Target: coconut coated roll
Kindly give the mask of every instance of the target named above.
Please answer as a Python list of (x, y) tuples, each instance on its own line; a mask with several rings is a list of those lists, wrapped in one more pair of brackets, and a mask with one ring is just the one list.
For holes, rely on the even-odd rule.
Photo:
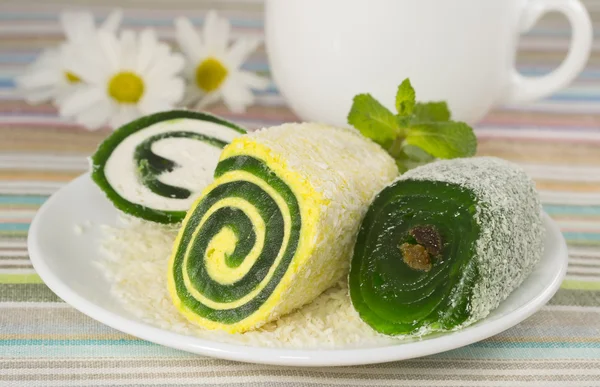
[(168, 271), (169, 291), (177, 309), (191, 321), (205, 328), (237, 332), (252, 330), (311, 301), (347, 274), (354, 241), (361, 221), (373, 196), (397, 176), (395, 162), (384, 150), (356, 131), (317, 124), (287, 124), (265, 129), (235, 139), (224, 148), (215, 172), (215, 181), (207, 187), (188, 213), (175, 243)]
[(472, 323), (483, 318), (499, 305), (531, 272), (543, 253), (544, 233), (541, 217), (542, 209), (532, 180), (516, 165), (496, 158), (483, 157), (441, 161), (413, 169), (400, 177), (376, 196), (362, 223), (354, 251), (349, 278), (349, 286), (352, 303), (362, 319), (377, 331), (391, 335), (425, 334), (434, 331), (452, 330)]

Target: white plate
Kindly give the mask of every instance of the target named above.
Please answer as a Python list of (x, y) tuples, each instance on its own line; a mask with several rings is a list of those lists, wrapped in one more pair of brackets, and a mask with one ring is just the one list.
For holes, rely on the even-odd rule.
[(534, 271), (517, 290), (484, 320), (460, 331), (429, 336), (420, 340), (406, 340), (397, 344), (377, 347), (325, 350), (275, 349), (229, 344), (187, 336), (151, 326), (140, 321), (124, 309), (118, 301), (111, 296), (110, 286), (103, 274), (93, 262), (100, 259), (99, 253), (100, 229), (96, 226), (77, 236), (74, 227), (90, 221), (95, 225), (106, 224), (115, 225), (117, 218), (117, 211), (86, 174), (78, 178), (53, 195), (40, 209), (32, 223), (29, 233), (28, 246), (32, 263), (42, 279), (57, 295), (83, 313), (109, 326), (134, 336), (159, 344), (199, 354), (226, 359), (267, 364), (305, 366), (332, 366), (376, 363), (413, 358), (437, 353), (461, 347), (495, 335), (521, 322), (543, 306), (559, 288), (567, 268), (567, 252), (564, 239), (556, 225), (548, 216), (544, 214), (544, 222), (547, 232), (544, 255)]

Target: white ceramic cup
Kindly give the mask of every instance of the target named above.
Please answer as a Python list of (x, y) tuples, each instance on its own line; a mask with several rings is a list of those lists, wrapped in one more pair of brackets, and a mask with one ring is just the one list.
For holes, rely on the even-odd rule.
[[(266, 44), (274, 80), (292, 109), (304, 120), (344, 125), (354, 95), (369, 92), (389, 108), (393, 108), (396, 88), (404, 78), (409, 77), (420, 101), (447, 100), (455, 120), (476, 123), (496, 104), (533, 101), (548, 95), (567, 85), (583, 68), (589, 55), (593, 35), (589, 15), (579, 0), (267, 0), (265, 11)], [(530, 29), (543, 13), (557, 11), (564, 14), (572, 26), (572, 39), (567, 57), (555, 71), (542, 77), (526, 77), (518, 73), (514, 66), (519, 34)]]

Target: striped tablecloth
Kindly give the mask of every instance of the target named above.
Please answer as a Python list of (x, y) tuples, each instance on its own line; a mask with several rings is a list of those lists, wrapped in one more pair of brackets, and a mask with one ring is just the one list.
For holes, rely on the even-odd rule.
[[(83, 315), (58, 299), (42, 282), (27, 259), (26, 238), (29, 224), (39, 206), (55, 191), (86, 170), (88, 156), (108, 131), (89, 132), (59, 117), (51, 105), (30, 106), (16, 96), (13, 78), (45, 47), (56, 44), (62, 38), (56, 16), (63, 6), (42, 1), (0, 1), (0, 386), (158, 385), (313, 386), (391, 386), (600, 386), (600, 54), (600, 41), (596, 40), (588, 67), (570, 87), (535, 105), (503, 107), (491, 113), (477, 127), (480, 154), (497, 156), (518, 162), (535, 178), (547, 212), (558, 222), (568, 242), (570, 257), (568, 275), (559, 292), (546, 307), (518, 326), (485, 341), (434, 356), (407, 361), (363, 367), (308, 369), (262, 366), (205, 358), (155, 345), (113, 330)], [(180, 0), (138, 0), (125, 4), (125, 25), (134, 29), (153, 25), (163, 39), (173, 40), (172, 18), (185, 14), (201, 25), (206, 9), (216, 7), (232, 21), (235, 34), (262, 35), (262, 4), (248, 1), (227, 2)], [(565, 20), (550, 16), (520, 42), (519, 67), (524, 74), (546, 73), (560, 62), (568, 47), (569, 29)], [(220, 105), (210, 110), (253, 129), (296, 119), (274, 86), (260, 95), (259, 103), (242, 115), (233, 115)], [(104, 17), (118, 1), (80, 0), (77, 4)], [(256, 53), (246, 67), (269, 75), (264, 51)], [(586, 2), (598, 28), (600, 24), (600, 3)]]

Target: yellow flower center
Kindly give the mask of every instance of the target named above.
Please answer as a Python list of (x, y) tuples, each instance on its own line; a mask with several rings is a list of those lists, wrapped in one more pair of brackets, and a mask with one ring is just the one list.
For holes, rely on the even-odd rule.
[(69, 71), (65, 71), (64, 74), (65, 77), (67, 81), (68, 82), (72, 84), (80, 83), (81, 81), (81, 79), (75, 74)]
[(222, 63), (215, 58), (209, 57), (199, 64), (196, 69), (196, 83), (199, 88), (206, 92), (210, 92), (218, 89), (225, 79), (227, 77), (228, 71)]
[(108, 85), (108, 94), (115, 100), (120, 103), (138, 103), (144, 92), (144, 82), (138, 75), (132, 72), (124, 71), (113, 76)]

